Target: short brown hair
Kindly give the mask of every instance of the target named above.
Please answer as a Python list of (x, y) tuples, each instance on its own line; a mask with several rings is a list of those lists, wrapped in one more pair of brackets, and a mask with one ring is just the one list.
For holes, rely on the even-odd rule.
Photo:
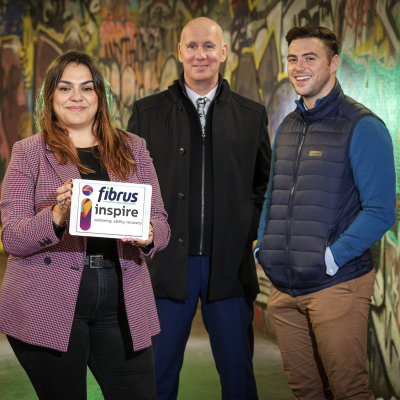
[(332, 31), (327, 28), (323, 27), (317, 27), (305, 26), (303, 27), (295, 27), (289, 30), (286, 36), (287, 41), (289, 46), (292, 41), (297, 39), (312, 38), (317, 38), (324, 42), (325, 47), (328, 60), (331, 61), (332, 57), (338, 54), (339, 48), (339, 42), (336, 36)]
[(36, 100), (35, 117), (37, 127), (42, 133), (44, 139), (59, 160), (60, 164), (70, 162), (77, 165), (80, 171), (85, 174), (93, 171), (81, 163), (76, 149), (69, 137), (67, 129), (60, 124), (53, 110), (53, 101), (54, 93), (67, 65), (72, 63), (85, 65), (90, 70), (93, 80), (94, 89), (98, 97), (98, 109), (94, 119), (93, 128), (93, 134), (99, 144), (100, 160), (102, 166), (120, 179), (125, 180), (136, 168), (136, 163), (132, 154), (126, 144), (129, 137), (126, 132), (115, 127), (113, 123), (113, 115), (116, 109), (112, 88), (101, 72), (96, 60), (84, 51), (70, 50), (56, 58), (50, 65), (45, 74), (45, 79), (40, 89)]

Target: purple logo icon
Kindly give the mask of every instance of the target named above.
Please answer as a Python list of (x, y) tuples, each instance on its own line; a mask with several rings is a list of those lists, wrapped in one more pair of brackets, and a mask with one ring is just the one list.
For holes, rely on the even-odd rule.
[(83, 194), (87, 196), (90, 196), (93, 192), (93, 188), (89, 185), (85, 185), (82, 190)]
[(81, 229), (86, 231), (86, 230), (90, 229), (91, 225), (92, 205), (92, 201), (90, 199), (86, 198), (82, 200), (81, 204), (80, 223), (80, 227)]

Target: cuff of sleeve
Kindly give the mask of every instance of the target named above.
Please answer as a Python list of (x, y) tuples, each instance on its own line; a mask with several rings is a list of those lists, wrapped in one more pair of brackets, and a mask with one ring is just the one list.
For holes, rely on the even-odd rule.
[(326, 250), (325, 257), (326, 269), (326, 273), (331, 276), (335, 275), (339, 269), (339, 267), (336, 263), (333, 256), (331, 251), (329, 247), (327, 247)]
[[(49, 222), (51, 221), (51, 224), (52, 228), (49, 228), (47, 232), (48, 232), (49, 236), (46, 236), (46, 240), (43, 240), (43, 243), (53, 245), (57, 244), (63, 236), (65, 229), (62, 231), (60, 236), (57, 235), (54, 228), (53, 214), (53, 210), (52, 212), (54, 206), (49, 206), (45, 209), (36, 214), (39, 215), (42, 211), (46, 210), (46, 226), (50, 226)], [(43, 231), (43, 236), (45, 235)], [(50, 241), (47, 240), (50, 239)], [(45, 247), (47, 246), (42, 246)]]
[(340, 268), (353, 258), (345, 246), (341, 243), (340, 238), (335, 242), (330, 247), (331, 252), (336, 263), (339, 267)]
[(151, 248), (149, 253), (145, 255), (153, 258), (154, 254), (159, 251), (164, 249), (167, 245), (169, 243), (171, 232), (170, 232), (168, 224), (163, 220), (152, 219), (151, 223), (153, 227), (153, 248)]
[(154, 222), (155, 221), (150, 221), (150, 224), (153, 229), (153, 242), (148, 245), (147, 246), (140, 249), (143, 255), (147, 257), (148, 256), (153, 257), (156, 251), (157, 241), (157, 233), (158, 229), (156, 229), (157, 224), (152, 222)]
[[(47, 247), (52, 246), (58, 243), (59, 239), (54, 232), (52, 216), (52, 206), (48, 206), (36, 214), (33, 218), (25, 219), (21, 219), (14, 224), (7, 224), (3, 229), (1, 233), (1, 237), (5, 251), (10, 254), (17, 257), (25, 257), (42, 250)], [(39, 226), (42, 229), (35, 229)]]
[(258, 255), (260, 248), (261, 247), (256, 247), (254, 251), (254, 258), (257, 263), (259, 263), (258, 259)]
[(61, 226), (57, 225), (53, 220), (53, 226), (54, 232), (59, 239), (61, 239), (65, 231), (67, 224), (66, 222), (62, 225)]
[(151, 243), (145, 247), (141, 248), (142, 253), (146, 256), (148, 256), (153, 248), (154, 248), (154, 242)]

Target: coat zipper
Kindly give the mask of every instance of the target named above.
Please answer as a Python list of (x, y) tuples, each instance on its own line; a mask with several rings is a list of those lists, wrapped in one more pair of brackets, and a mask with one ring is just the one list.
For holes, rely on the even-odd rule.
[[(202, 181), (201, 214), (201, 225), (199, 253), (199, 255), (202, 255), (203, 251), (204, 233), (204, 225), (205, 195), (204, 190), (205, 192), (205, 137), (202, 137)], [(216, 93), (208, 108), (209, 109), (214, 101), (217, 97), (221, 90), (221, 87)], [(184, 94), (189, 100), (191, 104), (192, 104), (198, 114), (198, 111), (192, 101), (187, 95), (184, 91)]]
[(202, 255), (203, 249), (204, 226), (204, 217), (205, 201), (205, 197), (204, 193), (205, 189), (205, 137), (203, 137), (202, 140), (202, 189), (201, 210), (201, 233), (200, 241), (199, 254)]
[(290, 227), (292, 215), (292, 202), (296, 184), (299, 160), (303, 144), (305, 139), (306, 129), (306, 125), (304, 122), (303, 125), (302, 138), (297, 155), (294, 171), (294, 179), (292, 187), (290, 194), (289, 203), (289, 216), (286, 235), (287, 235), (287, 245), (285, 254), (286, 270), (288, 281), (289, 286), (291, 291), (291, 295), (293, 296), (293, 292), (292, 281), (291, 271), (289, 261), (289, 255), (290, 233)]

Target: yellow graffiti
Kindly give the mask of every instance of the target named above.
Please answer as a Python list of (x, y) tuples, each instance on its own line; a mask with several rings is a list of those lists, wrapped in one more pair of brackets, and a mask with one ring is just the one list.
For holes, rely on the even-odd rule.
[(8, 41), (15, 39), (19, 39), (18, 40), (21, 38), (17, 35), (6, 35), (8, 36), (0, 37), (0, 45), (4, 44), (2, 43)]
[(269, 42), (273, 35), (274, 38), (277, 52), (278, 66), (278, 74), (277, 78), (278, 82), (288, 77), (287, 72), (282, 72), (282, 64), (281, 60), (280, 47), (278, 41), (277, 29), (275, 23), (270, 27), (267, 36), (261, 48), (261, 51), (257, 51), (255, 41), (253, 43), (250, 47), (243, 48), (242, 53), (252, 53), (254, 57), (255, 64), (256, 70), (258, 70), (266, 49), (267, 49)]
[[(9, 35), (0, 37), (0, 45), (7, 41), (14, 40), (18, 40), (19, 46), (19, 55), (22, 69), (24, 72), (25, 77), (24, 81), (26, 90), (30, 90), (34, 73), (35, 51), (35, 44), (37, 41), (40, 33), (43, 32), (56, 42), (63, 44), (70, 33), (72, 29), (76, 29), (83, 44), (85, 43), (84, 33), (83, 33), (82, 28), (78, 22), (73, 20), (68, 25), (62, 34), (57, 33), (53, 30), (41, 24), (37, 26), (36, 30), (34, 30), (31, 16), (27, 15), (22, 15), (22, 36), (14, 35)], [(98, 40), (96, 34), (89, 43), (87, 50), (90, 54), (93, 50), (93, 46), (92, 44)], [(62, 50), (57, 48), (58, 52)]]
[(88, 31), (87, 27), (89, 22), (90, 16), (88, 12), (86, 12), (84, 17), (85, 23), (83, 26), (85, 27), (86, 35), (87, 40), (85, 42), (85, 46), (86, 50), (89, 54), (94, 55), (94, 52), (99, 42), (99, 31), (96, 26), (96, 28), (91, 31), (93, 32), (88, 32)]
[(52, 39), (56, 41), (60, 44), (64, 44), (64, 41), (65, 43), (67, 37), (70, 33), (73, 28), (76, 28), (79, 34), (82, 44), (85, 43), (84, 37), (80, 24), (76, 21), (72, 20), (69, 24), (63, 33), (61, 34), (54, 32), (54, 30), (48, 28), (41, 24), (39, 24), (36, 30), (36, 41), (39, 36), (39, 33), (42, 32), (49, 36)]
[[(60, 44), (63, 44), (73, 28), (76, 28), (83, 43), (84, 43), (84, 37), (81, 26), (75, 21), (71, 21), (62, 34), (57, 33), (41, 24), (38, 25), (35, 31), (33, 29), (33, 25), (31, 17), (27, 15), (22, 15), (22, 38), (16, 35), (11, 35), (0, 37), (0, 45), (9, 40), (17, 39), (19, 43), (19, 55), (22, 69), (24, 72), (25, 77), (24, 81), (26, 90), (30, 89), (34, 73), (35, 51), (35, 45), (41, 32), (45, 33), (47, 35), (52, 39)], [(87, 51), (91, 54), (93, 48), (89, 45), (98, 40), (96, 35), (89, 44)], [(62, 50), (57, 48), (58, 52)]]
[(18, 122), (18, 126), (17, 129), (19, 138), (22, 139), (32, 136), (33, 132), (32, 125), (33, 127), (32, 121), (33, 123), (32, 114), (29, 112), (25, 112), (20, 115)]
[(227, 57), (226, 62), (225, 60), (227, 70), (225, 71), (224, 76), (226, 80), (230, 83), (231, 87), (235, 87), (236, 83), (235, 79), (235, 75), (232, 75), (233, 73), (237, 68), (239, 64), (239, 58), (236, 54), (231, 51), (228, 51)]
[[(62, 34), (57, 33), (53, 30), (48, 28), (41, 24), (38, 25), (34, 33), (31, 16), (22, 16), (23, 26), (23, 31), (20, 49), (20, 56), (21, 66), (26, 76), (25, 83), (26, 90), (30, 90), (32, 79), (34, 73), (35, 45), (41, 32), (45, 33), (49, 37), (60, 44), (63, 44), (73, 28), (75, 28), (78, 32), (82, 43), (84, 43), (84, 35), (81, 27), (78, 22), (72, 20)], [(10, 37), (2, 37), (0, 40), (3, 41)], [(90, 54), (93, 49), (89, 47), (88, 51)], [(56, 48), (56, 50), (61, 51), (60, 49)], [(20, 39), (17, 35), (16, 38)], [(97, 40), (96, 36), (95, 40)]]
[[(3, 255), (7, 255), (6, 251), (5, 250), (1, 241), (0, 239), (0, 254)], [(2, 226), (1, 224), (0, 226), (0, 234), (1, 232), (3, 227)]]
[(253, 11), (256, 7), (260, 1), (261, 0), (248, 0), (248, 4), (250, 11)]
[(173, 18), (179, 21), (184, 25), (185, 24), (194, 18), (194, 17), (189, 11), (186, 7), (183, 1), (178, 1), (176, 4), (175, 17)]
[(229, 9), (231, 18), (233, 19), (234, 17), (232, 2), (234, 0), (229, 0)]
[(384, 63), (387, 63), (389, 56), (390, 48), (390, 44), (388, 36), (384, 38), (384, 29), (380, 19), (377, 17), (375, 29), (367, 40), (354, 48), (354, 56), (358, 57), (365, 54), (372, 54), (377, 61), (384, 55)]
[(33, 29), (32, 20), (30, 16), (22, 16), (23, 31), (22, 36), (22, 41), (20, 49), (20, 58), (21, 66), (25, 73), (26, 78), (25, 81), (25, 86), (28, 91), (31, 87), (31, 83), (34, 72), (34, 59), (35, 49), (34, 44)]

